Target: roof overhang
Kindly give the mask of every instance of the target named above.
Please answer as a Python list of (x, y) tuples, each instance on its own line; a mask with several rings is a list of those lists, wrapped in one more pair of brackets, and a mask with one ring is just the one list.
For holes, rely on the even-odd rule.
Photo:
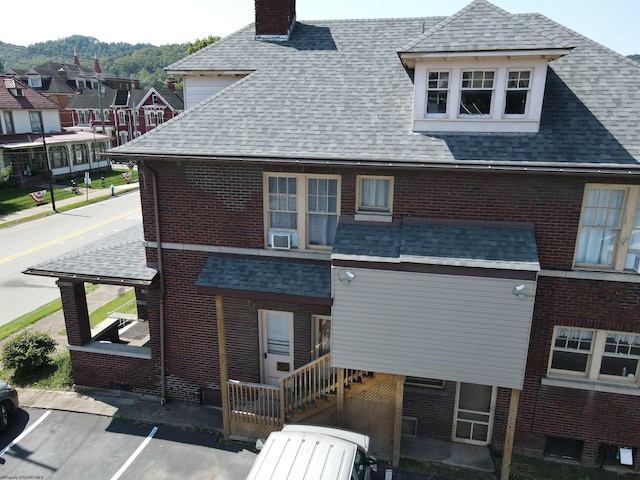
[(399, 55), (404, 65), (410, 68), (414, 68), (416, 63), (420, 61), (437, 60), (451, 60), (460, 59), (464, 60), (489, 58), (524, 59), (541, 59), (549, 62), (566, 55), (570, 53), (573, 48), (563, 48), (561, 49), (522, 50), (468, 51), (451, 51), (429, 52), (399, 52)]

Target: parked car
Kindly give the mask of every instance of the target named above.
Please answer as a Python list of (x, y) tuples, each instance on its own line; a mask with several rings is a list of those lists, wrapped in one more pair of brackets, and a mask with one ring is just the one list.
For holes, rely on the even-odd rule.
[(368, 436), (352, 431), (329, 427), (293, 424), (285, 425), (282, 431), (271, 433), (262, 446), (260, 440), (256, 445), (260, 451), (246, 480), (370, 480), (372, 471), (377, 471), (377, 462), (375, 458), (368, 455), (370, 440)]
[(18, 394), (15, 388), (8, 384), (6, 381), (0, 380), (0, 432), (4, 432), (7, 428), (9, 419), (9, 415), (13, 413), (19, 406), (19, 401)]

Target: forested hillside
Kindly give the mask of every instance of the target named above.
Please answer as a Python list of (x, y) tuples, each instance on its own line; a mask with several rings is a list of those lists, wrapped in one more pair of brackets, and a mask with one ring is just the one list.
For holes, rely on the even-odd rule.
[(79, 58), (81, 65), (92, 68), (96, 54), (101, 67), (103, 76), (109, 76), (139, 79), (142, 88), (165, 85), (166, 76), (163, 68), (186, 56), (188, 51), (192, 52), (211, 42), (218, 40), (218, 36), (183, 44), (172, 44), (160, 46), (154, 46), (150, 44), (104, 43), (92, 37), (75, 35), (66, 38), (37, 43), (25, 47), (8, 44), (0, 41), (0, 72), (3, 73), (10, 69), (26, 69), (49, 61), (72, 64), (75, 51)]

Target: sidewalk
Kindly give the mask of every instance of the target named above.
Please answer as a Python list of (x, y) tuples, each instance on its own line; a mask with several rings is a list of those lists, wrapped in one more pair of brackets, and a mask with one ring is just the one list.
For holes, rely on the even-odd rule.
[[(78, 194), (73, 197), (66, 198), (61, 200), (55, 200), (56, 209), (73, 205), (79, 207), (87, 204), (87, 197), (89, 200), (101, 197), (109, 196), (112, 194), (110, 186), (103, 188), (89, 188), (87, 193), (87, 188), (81, 188)], [(36, 205), (32, 208), (4, 215), (0, 215), (0, 227), (9, 222), (18, 221), (27, 221), (34, 217), (41, 218), (41, 214), (44, 212), (51, 214), (55, 214), (52, 208), (51, 202), (44, 204)], [(139, 189), (139, 185), (137, 181), (129, 184), (116, 186), (113, 187), (115, 195), (127, 193)]]

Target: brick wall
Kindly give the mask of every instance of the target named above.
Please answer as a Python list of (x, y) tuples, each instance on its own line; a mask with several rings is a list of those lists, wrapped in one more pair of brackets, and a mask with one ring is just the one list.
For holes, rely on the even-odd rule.
[[(596, 178), (488, 172), (459, 172), (398, 170), (394, 172), (394, 217), (413, 216), (467, 220), (523, 222), (534, 223), (538, 251), (543, 268), (567, 270), (571, 268), (585, 183), (596, 182)], [(263, 183), (263, 169), (260, 165), (212, 164), (201, 162), (184, 162), (179, 165), (153, 162), (152, 167), (157, 169), (163, 241), (254, 248), (264, 248)], [(336, 174), (341, 176), (341, 215), (355, 214), (356, 176), (360, 174), (375, 175), (388, 175), (389, 171), (372, 169), (268, 166), (267, 172), (288, 171), (293, 173)], [(149, 241), (155, 238), (151, 181), (148, 171), (141, 168), (141, 192), (144, 215), (145, 236)], [(624, 183), (629, 180), (610, 178), (610, 183)]]

